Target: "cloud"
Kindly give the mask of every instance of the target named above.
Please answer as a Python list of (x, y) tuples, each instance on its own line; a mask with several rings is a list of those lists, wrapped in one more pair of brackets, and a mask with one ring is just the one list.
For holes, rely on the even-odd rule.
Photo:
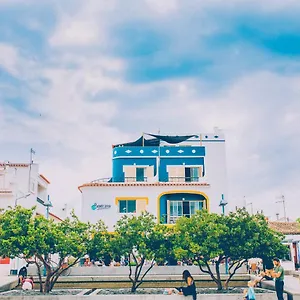
[[(170, 134), (210, 132), (217, 125), (225, 131), (227, 142), (229, 197), (229, 207), (241, 206), (245, 195), (248, 202), (253, 202), (254, 209), (264, 209), (267, 214), (273, 216), (283, 207), (273, 203), (280, 194), (285, 193), (289, 215), (296, 219), (297, 211), (292, 208), (297, 207), (299, 174), (299, 167), (297, 163), (300, 144), (298, 140), (300, 116), (299, 97), (300, 66), (298, 56), (298, 18), (294, 12), (299, 3), (295, 1), (248, 1), (230, 0), (225, 7), (219, 0), (207, 1), (146, 0), (142, 1), (111, 1), (104, 5), (98, 1), (45, 1), (37, 7), (28, 4), (24, 12), (20, 12), (10, 3), (0, 0), (0, 11), (3, 15), (0, 32), (0, 67), (3, 71), (1, 75), (0, 124), (1, 159), (27, 161), (28, 149), (35, 147), (41, 170), (51, 180), (50, 193), (55, 205), (60, 208), (66, 203), (77, 206), (80, 201), (80, 194), (77, 190), (78, 185), (97, 178), (111, 176), (111, 145), (136, 139), (143, 131), (161, 132)], [(282, 22), (282, 12), (285, 12), (287, 22)], [(11, 15), (3, 8), (9, 6)]]
[(2, 68), (6, 71), (12, 74), (12, 75), (16, 75), (18, 73), (17, 69), (18, 69), (19, 58), (17, 49), (14, 47), (10, 45), (4, 43), (0, 43), (0, 67)]

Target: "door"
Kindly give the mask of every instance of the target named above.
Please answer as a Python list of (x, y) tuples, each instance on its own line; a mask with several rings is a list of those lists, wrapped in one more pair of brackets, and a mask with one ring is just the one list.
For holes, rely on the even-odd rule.
[(136, 168), (136, 181), (139, 182), (144, 182), (145, 180), (145, 168)]
[(183, 215), (187, 217), (190, 217), (190, 208), (189, 201), (183, 201)]
[(191, 180), (191, 168), (185, 168), (185, 182), (190, 182)]
[(168, 218), (168, 223), (170, 224), (174, 224), (178, 218), (182, 216), (183, 214), (183, 210), (182, 201), (169, 201), (170, 207), (170, 214)]

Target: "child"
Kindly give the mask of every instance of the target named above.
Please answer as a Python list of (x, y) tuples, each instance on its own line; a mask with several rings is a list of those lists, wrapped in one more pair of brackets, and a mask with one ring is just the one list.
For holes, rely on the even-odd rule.
[(256, 298), (254, 290), (255, 282), (253, 281), (249, 281), (248, 284), (248, 289), (245, 289), (244, 292), (244, 299), (247, 300), (255, 300)]
[(33, 288), (34, 283), (33, 282), (33, 277), (29, 277), (31, 278), (25, 278), (22, 282), (22, 289), (25, 290), (32, 290)]

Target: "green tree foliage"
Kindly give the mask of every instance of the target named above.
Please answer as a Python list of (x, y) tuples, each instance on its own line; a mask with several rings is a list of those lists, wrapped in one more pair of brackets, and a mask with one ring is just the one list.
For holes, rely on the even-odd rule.
[[(54, 222), (34, 213), (34, 209), (26, 209), (18, 206), (17, 208), (7, 210), (0, 215), (0, 256), (19, 257), (26, 259), (30, 263), (34, 263), (37, 267), (40, 284), (40, 291), (47, 293), (51, 291), (60, 275), (69, 268), (77, 263), (78, 261), (87, 251), (88, 246), (92, 238), (91, 229), (92, 227), (88, 224), (80, 222), (77, 217), (73, 215), (60, 223), (54, 223)], [(41, 265), (46, 269), (46, 277), (44, 283), (42, 281), (42, 272)], [(74, 258), (71, 264), (66, 264), (65, 261), (70, 257)], [(58, 254), (58, 262), (53, 262), (53, 255)]]
[[(223, 283), (220, 272), (220, 265), (226, 259), (231, 258), (231, 264), (229, 270), (229, 274), (225, 281), (225, 287), (227, 288), (230, 281), (236, 272), (249, 258), (258, 257), (264, 258), (277, 255), (280, 256), (284, 254), (287, 249), (281, 244), (282, 236), (269, 229), (267, 222), (262, 215), (251, 216), (244, 210), (238, 210), (237, 212), (231, 213), (227, 216), (216, 214), (211, 214), (206, 211), (198, 211), (195, 215), (190, 218), (180, 218), (177, 222), (175, 226), (176, 241), (175, 252), (179, 259), (188, 258), (197, 261), (199, 267), (202, 272), (209, 274), (217, 286), (218, 290), (223, 290)], [(214, 271), (210, 262), (213, 258), (215, 260)]]
[(107, 228), (103, 221), (101, 219), (97, 224), (92, 227), (91, 232), (92, 238), (88, 244), (87, 251), (91, 259), (96, 260), (104, 258), (108, 256), (110, 257), (112, 235), (107, 232)]
[[(156, 223), (154, 216), (148, 213), (143, 213), (142, 215), (129, 217), (129, 216), (122, 217), (117, 223), (115, 227), (115, 233), (113, 236), (112, 247), (114, 255), (125, 256), (129, 262), (129, 278), (132, 284), (131, 291), (133, 294), (142, 283), (146, 275), (153, 267), (157, 263), (163, 263), (172, 251), (172, 231), (165, 226)], [(142, 273), (144, 265), (146, 270)], [(149, 264), (145, 266), (147, 260)], [(132, 267), (132, 262), (136, 266)]]

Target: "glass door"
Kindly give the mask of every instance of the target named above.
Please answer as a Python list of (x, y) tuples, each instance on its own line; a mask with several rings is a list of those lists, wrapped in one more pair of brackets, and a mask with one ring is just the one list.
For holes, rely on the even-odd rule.
[(168, 223), (171, 224), (175, 223), (177, 219), (183, 215), (183, 202), (181, 201), (169, 201), (170, 207), (170, 213)]
[(202, 210), (203, 208), (203, 201), (191, 201), (189, 202), (190, 210), (190, 215), (191, 215), (195, 214), (197, 210)]

